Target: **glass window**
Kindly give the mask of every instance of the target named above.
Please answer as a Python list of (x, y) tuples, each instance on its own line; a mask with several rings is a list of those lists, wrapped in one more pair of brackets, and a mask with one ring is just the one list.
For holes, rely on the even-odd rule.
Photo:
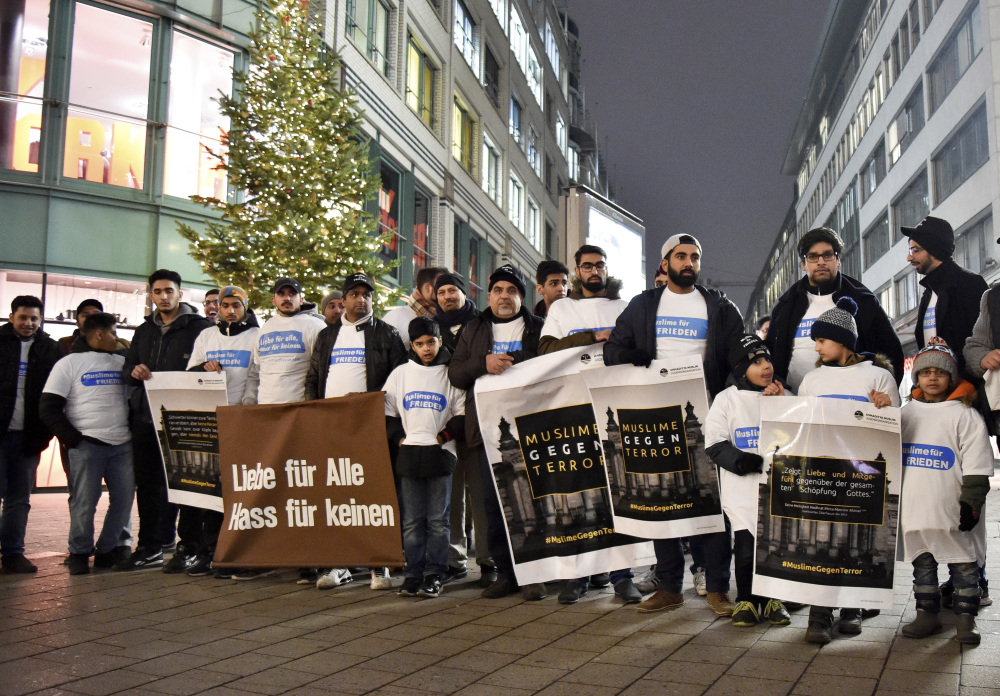
[(526, 237), (531, 245), (538, 251), (544, 251), (543, 246), (543, 241), (541, 235), (541, 218), (540, 209), (538, 205), (532, 198), (528, 197), (527, 202), (527, 223), (525, 233)]
[(523, 185), (517, 176), (512, 173), (509, 180), (510, 186), (508, 201), (508, 215), (510, 220), (517, 229), (523, 230), (524, 201), (524, 189)]
[(488, 196), (500, 206), (502, 203), (502, 188), (501, 184), (502, 168), (502, 160), (499, 150), (488, 136), (484, 135), (482, 162), (482, 187)]
[(939, 204), (978, 169), (989, 160), (989, 149), (986, 107), (983, 103), (976, 110), (947, 142), (939, 154), (933, 159), (935, 188), (935, 202)]
[(890, 242), (891, 236), (889, 226), (888, 212), (886, 212), (865, 232), (863, 240), (864, 248), (864, 261), (866, 270), (869, 268), (890, 249)]
[(566, 123), (561, 114), (557, 113), (556, 118), (556, 124), (555, 129), (557, 145), (560, 151), (561, 152), (565, 153), (567, 146), (567, 132)]
[(940, 54), (931, 64), (928, 69), (928, 80), (930, 91), (930, 110), (932, 114), (941, 104), (967, 70), (982, 48), (979, 5), (977, 4), (958, 24), (957, 28), (946, 42)]
[(433, 116), (434, 85), (436, 69), (430, 62), (425, 53), (417, 44), (411, 35), (408, 42), (407, 62), (406, 99), (407, 105), (416, 112), (422, 121), (430, 127), (434, 127)]
[(526, 156), (530, 165), (535, 172), (537, 176), (541, 177), (541, 166), (539, 148), (539, 137), (533, 126), (529, 126), (529, 134), (527, 140)]
[(522, 147), (522, 134), (521, 123), (522, 107), (516, 96), (512, 95), (510, 102), (510, 108), (509, 131), (515, 143)]
[(987, 216), (964, 231), (960, 232), (956, 239), (956, 247), (953, 259), (958, 265), (974, 273), (981, 274), (987, 270), (987, 261), (992, 259), (986, 247), (993, 241), (992, 216)]
[(559, 76), (559, 47), (556, 33), (554, 31), (551, 23), (547, 17), (545, 23), (545, 49), (551, 65), (556, 75)]
[(910, 50), (911, 52), (918, 46), (921, 36), (921, 27), (919, 15), (918, 0), (913, 0), (908, 10), (910, 33)]
[(153, 25), (149, 22), (78, 2), (75, 9), (76, 20), (73, 30), (63, 176), (68, 179), (79, 179), (137, 189), (142, 189), (146, 151), (146, 127), (153, 35)]
[(505, 20), (506, 16), (505, 7), (505, 0), (488, 0), (491, 7), (498, 21), (506, 34), (507, 30), (507, 24)]
[(431, 252), (429, 233), (429, 222), (430, 198), (418, 189), (414, 193), (413, 251), (414, 274), (418, 270), (433, 264), (434, 258)]
[(461, 54), (476, 76), (479, 77), (479, 57), (478, 44), (476, 40), (476, 27), (465, 4), (460, 0), (455, 0), (454, 34), (453, 39)]
[(380, 0), (346, 0), (346, 34), (365, 56), (373, 62), (381, 73), (388, 74), (387, 54), (390, 10), (388, 6)]
[(468, 290), (468, 297), (478, 306), (481, 299), (486, 300), (486, 294), (480, 282), (480, 273), (479, 273), (481, 261), (480, 248), (486, 246), (485, 242), (473, 234), (469, 238), (469, 256), (467, 277), (469, 281)]
[(899, 317), (916, 308), (918, 299), (917, 288), (918, 288), (915, 270), (911, 268), (906, 271), (895, 278), (894, 281), (895, 312), (894, 316)]
[(568, 173), (571, 180), (579, 181), (579, 152), (575, 147), (571, 146), (567, 149), (568, 161)]
[(944, 0), (924, 0), (923, 5), (925, 30), (927, 25), (930, 23), (934, 15), (941, 5)]
[(39, 149), (42, 121), (42, 102), (48, 38), (48, 18), (49, 0), (27, 0), (19, 34), (9, 38), (20, 47), (20, 51), (13, 51), (15, 63), (9, 65), (5, 74), (0, 74), (0, 169), (10, 169), (27, 172), (38, 172)]
[(499, 106), (500, 84), (500, 67), (498, 62), (487, 46), (484, 51), (483, 87), (490, 100), (495, 106)]
[(916, 226), (929, 212), (929, 203), (927, 173), (925, 168), (907, 188), (902, 195), (892, 206), (893, 244), (901, 238), (901, 226)]
[(882, 308), (891, 319), (895, 317), (895, 307), (893, 299), (893, 283), (890, 281), (885, 284), (880, 288), (875, 293)]
[(861, 202), (862, 206), (874, 192), (886, 175), (886, 163), (884, 139), (881, 139), (872, 154), (862, 166), (860, 174), (860, 186)]
[(516, 7), (512, 4), (510, 10), (510, 44), (512, 53), (526, 75), (528, 74), (528, 61), (529, 39)]
[(465, 170), (471, 172), (473, 164), (472, 152), (473, 134), (473, 123), (468, 110), (457, 96), (453, 104), (452, 143), (452, 154)]
[(543, 103), (543, 73), (534, 48), (529, 46), (528, 53), (528, 65), (525, 73), (527, 80), (529, 90), (531, 91), (540, 107), (544, 108)]
[(225, 171), (216, 168), (218, 163), (205, 149), (221, 152), (221, 136), (229, 130), (229, 120), (220, 111), (217, 101), (220, 93), (227, 95), (231, 93), (234, 54), (229, 50), (175, 31), (172, 38), (168, 123), (165, 145), (164, 194), (186, 198), (193, 194), (220, 199), (226, 198), (227, 180)]
[[(380, 167), (381, 185), (378, 195), (378, 231), (380, 235), (390, 233), (391, 237), (387, 243), (382, 246), (380, 253), (382, 260), (387, 265), (399, 259), (401, 246), (401, 237), (399, 233), (399, 192), (400, 176), (397, 170), (383, 161)], [(387, 275), (398, 282), (400, 268), (398, 266), (391, 271)]]
[(887, 147), (890, 167), (897, 162), (923, 127), (925, 122), (922, 83), (914, 92), (903, 107), (890, 124), (887, 134), (888, 143)]

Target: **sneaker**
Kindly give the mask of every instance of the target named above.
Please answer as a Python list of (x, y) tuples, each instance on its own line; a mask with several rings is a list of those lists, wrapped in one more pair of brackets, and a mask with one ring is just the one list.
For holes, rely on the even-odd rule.
[(81, 575), (90, 573), (89, 560), (89, 554), (70, 554), (67, 563), (70, 575)]
[(759, 623), (760, 617), (756, 606), (752, 603), (748, 601), (739, 601), (736, 605), (732, 615), (732, 625), (738, 627), (751, 627), (755, 626)]
[(466, 566), (457, 567), (449, 566), (441, 579), (443, 584), (448, 584), (452, 582), (466, 578), (468, 574), (468, 570)]
[(99, 552), (94, 555), (94, 568), (108, 569), (112, 568), (115, 564), (125, 560), (131, 555), (131, 548), (127, 546), (117, 546), (109, 552)]
[(725, 617), (733, 615), (736, 607), (729, 598), (728, 594), (723, 592), (707, 593), (707, 600), (709, 605), (717, 615)]
[(442, 588), (441, 577), (436, 574), (432, 574), (425, 577), (417, 593), (422, 597), (435, 598), (439, 596)]
[[(393, 587), (388, 567), (383, 567), (371, 570), (371, 582), (370, 586), (372, 590), (391, 590)], [(430, 577), (437, 578), (440, 583), (440, 576), (434, 575)]]
[(125, 559), (113, 565), (113, 569), (117, 571), (130, 571), (154, 567), (158, 567), (163, 565), (163, 554), (159, 547), (148, 548), (140, 546)]
[(297, 584), (302, 585), (315, 585), (319, 577), (319, 569), (315, 568), (301, 568), (298, 575)]
[(232, 580), (246, 581), (259, 579), (261, 578), (273, 576), (277, 574), (277, 570), (275, 569), (251, 568), (253, 569), (242, 569), (234, 571), (231, 575)]
[(993, 602), (989, 594), (988, 588), (981, 588), (980, 593), (980, 598), (979, 607), (981, 608), (991, 606)]
[(196, 560), (194, 555), (187, 552), (187, 550), (181, 545), (176, 550), (171, 559), (164, 564), (162, 569), (165, 574), (177, 574), (186, 572), (187, 568)]
[(416, 577), (407, 577), (400, 588), (397, 593), (400, 596), (409, 597), (413, 597), (417, 596), (422, 584), (421, 579)]
[(596, 589), (601, 589), (610, 586), (610, 577), (609, 573), (600, 573), (590, 576), (590, 586)]
[(191, 577), (201, 577), (208, 576), (212, 571), (212, 555), (206, 554), (199, 554), (191, 558), (186, 570), (186, 574)]
[(481, 576), (479, 583), (481, 587), (486, 588), (493, 584), (498, 579), (498, 574), (495, 566), (486, 564), (485, 564), (480, 567)]
[(318, 589), (327, 589), (339, 586), (353, 581), (353, 577), (348, 569), (344, 568), (334, 568), (319, 574), (315, 584)]
[(18, 554), (4, 555), (0, 560), (0, 565), (5, 573), (24, 574), (28, 574), (37, 572), (37, 567), (26, 558), (22, 552)]
[(229, 580), (233, 579), (233, 576), (237, 569), (227, 568), (214, 568), (212, 574), (211, 574), (214, 579), (221, 580)]
[(833, 610), (827, 607), (823, 607), (811, 606), (808, 620), (808, 625), (805, 636), (806, 642), (822, 645), (830, 643), (833, 638), (833, 627), (834, 621), (833, 614)]
[(862, 632), (861, 617), (861, 610), (854, 608), (841, 608), (838, 625), (839, 632), (843, 635), (858, 635)]
[(642, 600), (642, 595), (636, 587), (631, 578), (625, 578), (616, 583), (614, 587), (615, 595), (619, 597), (624, 604), (639, 604)]
[(696, 568), (692, 575), (692, 580), (695, 591), (700, 596), (705, 596), (709, 593), (707, 591), (706, 572), (704, 568)]
[(500, 577), (488, 587), (483, 590), (481, 597), (487, 599), (497, 599), (505, 597), (519, 590), (517, 583), (512, 579), (504, 576)]
[(176, 549), (176, 542), (172, 542), (168, 544), (163, 544), (161, 547), (161, 551), (164, 553), (173, 553)]
[(655, 571), (655, 566), (653, 566), (634, 584), (641, 594), (648, 594), (654, 592), (659, 589), (659, 581), (656, 576)]
[(558, 596), (558, 602), (561, 604), (575, 604), (588, 592), (588, 584), (577, 580), (567, 580), (564, 585)]
[(791, 621), (790, 615), (786, 608), (780, 600), (772, 599), (767, 602), (765, 607), (763, 617), (770, 625), (777, 626), (785, 626), (790, 625)]
[(656, 612), (673, 609), (679, 607), (685, 602), (682, 594), (666, 590), (660, 589), (637, 606), (637, 611), (645, 613)]
[(539, 601), (543, 599), (547, 596), (547, 590), (544, 583), (533, 583), (525, 585), (521, 589), (522, 598), (526, 601)]

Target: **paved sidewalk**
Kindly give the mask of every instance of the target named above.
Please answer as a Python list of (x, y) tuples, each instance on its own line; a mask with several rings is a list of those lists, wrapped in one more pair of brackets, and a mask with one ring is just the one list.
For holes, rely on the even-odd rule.
[[(518, 597), (492, 601), (480, 599), (475, 572), (465, 584), (449, 585), (438, 599), (403, 599), (390, 592), (373, 592), (365, 581), (326, 591), (295, 585), (293, 572), (249, 582), (167, 575), (155, 569), (131, 574), (104, 572), (71, 578), (62, 564), (68, 520), (64, 493), (35, 495), (29, 523), (28, 554), (40, 567), (37, 577), (0, 575), (0, 694), (293, 694), (327, 696), (342, 694), (568, 695), (708, 696), (868, 696), (873, 693), (1000, 696), (1000, 607), (980, 611), (981, 647), (969, 649), (954, 643), (951, 615), (945, 613), (946, 633), (921, 642), (900, 637), (899, 626), (914, 616), (909, 564), (897, 564), (895, 609), (867, 622), (861, 636), (839, 638), (821, 648), (803, 643), (806, 610), (798, 612), (791, 627), (738, 629), (717, 618), (689, 586), (683, 608), (650, 616), (620, 605), (610, 589), (592, 592), (577, 605), (564, 607), (555, 602), (556, 587), (543, 602), (525, 603)], [(989, 519), (990, 577), (1000, 584), (1000, 546), (996, 514)]]

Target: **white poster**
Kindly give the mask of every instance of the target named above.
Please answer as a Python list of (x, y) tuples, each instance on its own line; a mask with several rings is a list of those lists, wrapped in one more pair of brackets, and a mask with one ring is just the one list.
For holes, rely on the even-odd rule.
[(216, 406), (227, 406), (226, 373), (200, 372), (154, 372), (150, 379), (144, 382), (154, 426), (156, 430), (165, 471), (170, 502), (223, 512), (219, 466), (218, 432), (216, 420)]
[(653, 361), (648, 368), (622, 365), (584, 372), (603, 445), (609, 480), (615, 528), (619, 532), (649, 539), (682, 537), (725, 531), (717, 469), (706, 453), (703, 426), (709, 410), (701, 357), (693, 355)]
[(502, 375), (488, 375), (477, 380), (475, 391), (479, 423), (500, 501), (505, 513), (505, 524), (511, 547), (517, 581), (522, 584), (577, 578), (653, 562), (652, 543), (615, 532), (602, 448), (587, 388), (579, 371), (590, 364), (591, 347), (579, 347), (537, 357), (507, 369)]
[(872, 404), (832, 398), (786, 396), (761, 399), (760, 453), (764, 457), (753, 587), (754, 594), (806, 604), (831, 607), (854, 607), (889, 610), (893, 605), (893, 579), (902, 467), (899, 408), (875, 408)]

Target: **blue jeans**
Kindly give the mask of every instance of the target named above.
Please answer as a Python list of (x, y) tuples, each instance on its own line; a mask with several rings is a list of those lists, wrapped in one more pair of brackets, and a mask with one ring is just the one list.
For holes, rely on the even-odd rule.
[(97, 553), (107, 553), (119, 545), (123, 530), (130, 519), (135, 488), (131, 441), (115, 446), (103, 446), (84, 441), (79, 446), (69, 450), (69, 467), (71, 484), (74, 492), (70, 502), (70, 513), (69, 552), (73, 554), (88, 554), (94, 550), (94, 514), (102, 493), (102, 480), (108, 484), (109, 506), (96, 547)]
[[(948, 563), (951, 581), (954, 587), (953, 602), (953, 611), (957, 614), (977, 614), (980, 600), (979, 567), (974, 561), (966, 563)], [(938, 583), (938, 563), (932, 554), (924, 552), (913, 560), (914, 591), (918, 609), (937, 611), (940, 594)]]
[(2, 512), (0, 512), (0, 554), (6, 556), (24, 553), (24, 541), (30, 505), (29, 500), (41, 454), (25, 455), (23, 448), (23, 431), (8, 430), (7, 434), (0, 438), (0, 499), (2, 499)]
[(444, 575), (447, 571), (450, 534), (450, 500), (452, 484), (452, 475), (422, 479), (414, 479), (405, 476), (401, 477), (401, 491), (403, 514), (403, 542), (406, 565), (404, 572), (405, 577), (423, 579), (425, 570), (430, 574)]
[[(730, 567), (732, 559), (732, 549), (729, 519), (725, 518), (725, 531), (700, 535), (696, 537), (702, 542), (704, 548), (707, 592), (717, 592), (727, 593), (730, 588)], [(653, 539), (656, 561), (655, 573), (662, 589), (678, 593), (682, 590), (686, 562), (684, 556), (680, 538)]]

